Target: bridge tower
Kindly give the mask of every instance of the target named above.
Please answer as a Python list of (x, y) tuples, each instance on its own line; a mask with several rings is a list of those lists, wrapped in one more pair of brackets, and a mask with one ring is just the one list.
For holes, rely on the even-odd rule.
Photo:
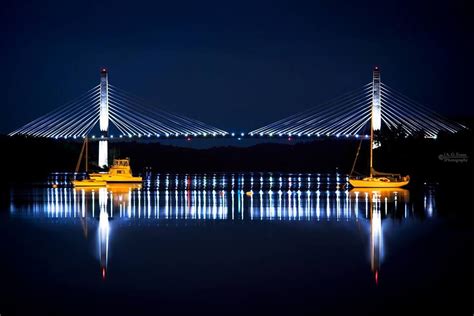
[(104, 67), (100, 72), (100, 112), (99, 116), (100, 134), (99, 146), (98, 163), (99, 167), (108, 166), (108, 140), (109, 118), (109, 110), (108, 87), (108, 75), (107, 71)]
[(380, 86), (381, 82), (380, 74), (380, 70), (378, 66), (375, 66), (373, 70), (373, 78), (372, 101), (372, 107), (371, 122), (372, 130), (375, 131), (380, 130), (381, 126), (381, 90)]

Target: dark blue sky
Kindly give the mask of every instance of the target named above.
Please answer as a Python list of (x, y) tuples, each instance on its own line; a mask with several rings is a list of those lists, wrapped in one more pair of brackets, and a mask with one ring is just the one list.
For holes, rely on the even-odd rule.
[(148, 3), (116, 0), (111, 1), (71, 1), (3, 2), (1, 12), (2, 38), (1, 57), (1, 101), (0, 132), (5, 133), (74, 98), (98, 83), (100, 66), (109, 68), (111, 83), (146, 99), (162, 108), (192, 117), (227, 130), (250, 130), (312, 106), (369, 82), (373, 64), (382, 67), (382, 81), (420, 102), (445, 115), (474, 115), (468, 100), (472, 70), (472, 51), (468, 45), (472, 38), (467, 7), (461, 3), (449, 1), (438, 4), (434, 1), (425, 2), (383, 1), (158, 1)]

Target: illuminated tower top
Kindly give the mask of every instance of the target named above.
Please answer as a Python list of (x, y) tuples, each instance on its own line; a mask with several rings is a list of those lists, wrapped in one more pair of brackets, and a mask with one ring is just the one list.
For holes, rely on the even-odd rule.
[(108, 108), (109, 104), (108, 95), (108, 76), (107, 69), (102, 68), (100, 72), (100, 130), (102, 136), (107, 137), (108, 135), (109, 117)]
[(102, 68), (100, 72), (100, 103), (99, 122), (99, 126), (101, 135), (101, 139), (99, 142), (99, 146), (98, 165), (102, 167), (103, 166), (108, 166), (108, 142), (109, 116), (109, 109), (108, 86), (108, 76), (107, 69)]
[(381, 81), (380, 70), (378, 66), (375, 66), (373, 70), (373, 81), (372, 104), (372, 121), (371, 119), (372, 129), (375, 131), (380, 130), (381, 126), (381, 92), (380, 87)]

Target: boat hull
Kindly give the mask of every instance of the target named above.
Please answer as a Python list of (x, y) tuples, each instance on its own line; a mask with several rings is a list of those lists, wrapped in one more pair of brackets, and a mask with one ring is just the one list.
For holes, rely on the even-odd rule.
[(90, 178), (99, 181), (104, 181), (107, 183), (141, 183), (143, 182), (142, 177), (135, 177), (121, 176), (105, 174), (92, 174), (91, 173)]
[(72, 181), (73, 186), (76, 187), (104, 187), (108, 184), (104, 181), (94, 180), (90, 180), (89, 179), (85, 180), (76, 180)]
[(383, 181), (375, 180), (373, 177), (371, 180), (361, 179), (349, 179), (349, 181), (350, 185), (356, 188), (397, 188), (405, 186), (409, 184), (409, 180), (401, 181)]

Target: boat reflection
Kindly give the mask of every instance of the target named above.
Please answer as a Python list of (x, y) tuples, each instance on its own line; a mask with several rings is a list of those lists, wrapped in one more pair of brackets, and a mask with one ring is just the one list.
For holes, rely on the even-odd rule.
[[(321, 176), (276, 177), (272, 175), (256, 177), (236, 175), (221, 177), (215, 175), (179, 176), (163, 175), (157, 179), (154, 185), (145, 183), (143, 187), (139, 185), (115, 185), (102, 188), (50, 188), (38, 190), (34, 197), (34, 202), (27, 205), (21, 204), (21, 198), (15, 199), (16, 194), (12, 194), (11, 216), (30, 216), (34, 218), (52, 218), (58, 223), (62, 221), (79, 221), (83, 225), (85, 237), (90, 226), (97, 225), (99, 254), (102, 278), (107, 274), (109, 241), (113, 227), (135, 225), (140, 225), (145, 222), (173, 221), (178, 225), (182, 223), (189, 225), (211, 221), (333, 221), (356, 222), (365, 229), (369, 242), (371, 267), (376, 283), (378, 283), (380, 268), (384, 257), (383, 224), (387, 219), (401, 221), (421, 214), (415, 213), (408, 189), (362, 189), (340, 190), (341, 185), (336, 183), (331, 190), (326, 183), (318, 182)], [(436, 207), (433, 190), (425, 192), (423, 216), (432, 217)]]

